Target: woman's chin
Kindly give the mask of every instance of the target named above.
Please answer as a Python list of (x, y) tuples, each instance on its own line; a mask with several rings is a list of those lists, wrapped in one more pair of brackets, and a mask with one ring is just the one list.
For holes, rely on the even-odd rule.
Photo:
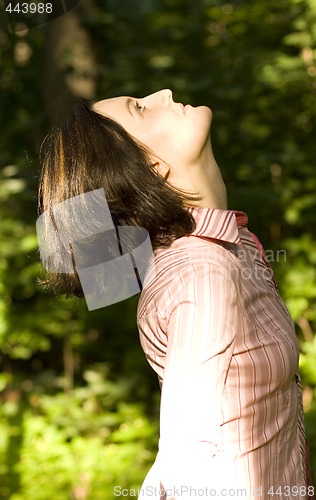
[(212, 120), (213, 114), (212, 109), (206, 106), (199, 106), (197, 107), (191, 107), (191, 113), (195, 115), (195, 116), (199, 116), (200, 119), (207, 122), (210, 126)]

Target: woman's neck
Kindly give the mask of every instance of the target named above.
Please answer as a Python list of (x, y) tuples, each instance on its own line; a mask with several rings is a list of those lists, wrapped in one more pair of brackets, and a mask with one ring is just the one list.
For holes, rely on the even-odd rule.
[(185, 182), (191, 184), (191, 189), (200, 193), (203, 198), (197, 204), (197, 206), (227, 210), (227, 190), (219, 167), (214, 157), (210, 141), (204, 149), (196, 164), (191, 167), (188, 171), (188, 180)]

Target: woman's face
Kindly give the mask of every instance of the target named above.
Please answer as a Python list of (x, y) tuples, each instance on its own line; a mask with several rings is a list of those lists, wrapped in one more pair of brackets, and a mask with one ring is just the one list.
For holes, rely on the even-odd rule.
[(125, 130), (148, 147), (158, 157), (171, 166), (181, 164), (182, 168), (186, 165), (196, 163), (199, 159), (209, 140), (209, 135), (212, 116), (211, 110), (207, 106), (193, 107), (189, 105), (184, 107), (182, 103), (175, 103), (172, 98), (172, 93), (169, 89), (165, 89), (143, 98), (123, 97), (117, 97), (96, 102), (93, 106), (94, 110), (117, 121)]

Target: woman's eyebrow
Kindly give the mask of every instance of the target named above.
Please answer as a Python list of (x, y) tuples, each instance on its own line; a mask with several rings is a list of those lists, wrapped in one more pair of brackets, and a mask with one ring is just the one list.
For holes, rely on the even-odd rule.
[(131, 98), (129, 98), (127, 99), (125, 104), (130, 115), (134, 118), (133, 114), (131, 110), (131, 105), (133, 101)]

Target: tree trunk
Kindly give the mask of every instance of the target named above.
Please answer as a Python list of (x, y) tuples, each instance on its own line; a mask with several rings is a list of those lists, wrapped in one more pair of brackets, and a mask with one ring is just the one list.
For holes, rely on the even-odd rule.
[(50, 122), (54, 125), (69, 111), (75, 102), (81, 98), (93, 99), (95, 95), (96, 81), (96, 64), (94, 47), (89, 31), (82, 24), (82, 20), (93, 8), (93, 0), (80, 0), (79, 4), (67, 13), (52, 21), (47, 24), (45, 74), (44, 79), (44, 99)]

